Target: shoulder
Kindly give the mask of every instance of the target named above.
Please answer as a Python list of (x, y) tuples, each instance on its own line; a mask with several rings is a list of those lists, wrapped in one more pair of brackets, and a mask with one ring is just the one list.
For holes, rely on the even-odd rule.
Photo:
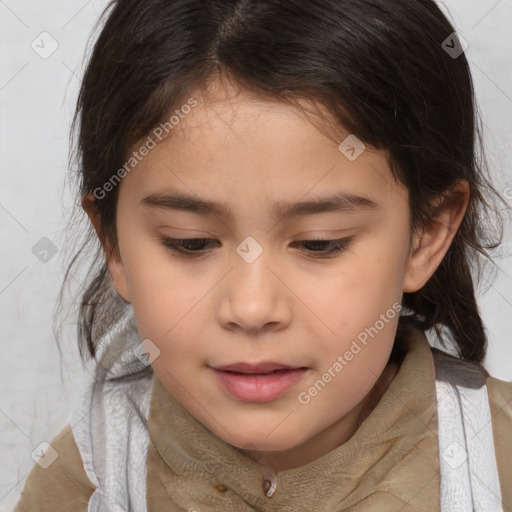
[(87, 511), (89, 499), (95, 488), (89, 480), (84, 470), (81, 457), (73, 436), (71, 427), (68, 423), (54, 438), (50, 443), (51, 447), (55, 450), (57, 458), (45, 469), (36, 462), (28, 476), (23, 490), (14, 512), (27, 512), (37, 510), (41, 512), (49, 511), (54, 512), (62, 512), (72, 510), (76, 512)]
[(487, 388), (492, 419), (492, 426), (495, 449), (495, 453), (498, 466), (501, 489), (503, 501), (503, 510), (506, 512), (512, 512), (512, 486), (509, 485), (512, 480), (512, 382), (505, 381), (489, 376), (487, 380)]
[(452, 384), (476, 389), (480, 388), (485, 384), (489, 374), (482, 365), (472, 361), (463, 360), (453, 355), (440, 350), (434, 347), (430, 347), (435, 365), (435, 376), (437, 380), (448, 382)]
[(436, 379), (442, 380), (457, 385), (464, 386), (477, 389), (486, 384), (491, 408), (494, 408), (493, 415), (493, 421), (496, 419), (498, 414), (505, 420), (512, 420), (512, 382), (501, 380), (490, 375), (486, 369), (481, 365), (474, 362), (462, 360), (450, 354), (444, 352), (436, 348), (431, 347), (435, 368)]
[(510, 449), (512, 449), (512, 382), (507, 382), (491, 376), (489, 376), (486, 381), (493, 423), (496, 427), (496, 435), (504, 440), (507, 439)]
[(478, 389), (486, 384), (493, 421), (508, 422), (512, 421), (512, 382), (503, 381), (490, 375), (484, 367), (478, 363), (462, 360), (452, 355), (432, 347), (432, 352), (435, 365), (435, 371), (436, 379), (445, 381), (457, 385)]
[(494, 402), (496, 406), (499, 406), (501, 412), (509, 417), (512, 411), (512, 382), (501, 380), (490, 375), (487, 379), (487, 384), (490, 400)]
[(510, 484), (512, 479), (512, 383), (491, 376), (483, 366), (473, 362), (465, 361), (434, 348), (432, 349), (435, 365), (436, 379), (471, 388), (478, 389), (485, 385), (487, 392), (491, 417), (492, 431), (494, 443), (494, 448), (502, 495), (503, 512), (512, 512), (512, 488)]

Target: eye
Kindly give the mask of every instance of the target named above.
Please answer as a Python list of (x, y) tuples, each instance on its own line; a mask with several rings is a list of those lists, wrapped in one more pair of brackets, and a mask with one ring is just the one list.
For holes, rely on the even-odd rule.
[[(318, 239), (297, 241), (292, 243), (292, 245), (300, 245), (306, 248), (306, 252), (309, 252), (311, 257), (317, 258), (322, 257), (333, 257), (349, 249), (352, 244), (352, 238), (332, 240), (326, 240), (319, 238)], [(213, 239), (205, 238), (178, 239), (167, 237), (160, 238), (162, 244), (176, 254), (186, 257), (195, 257), (206, 253), (205, 246), (210, 242), (217, 242)]]
[(320, 238), (312, 240), (305, 240), (297, 241), (292, 244), (299, 244), (306, 247), (309, 247), (310, 256), (315, 258), (330, 257), (334, 257), (349, 249), (352, 244), (352, 238), (339, 239), (335, 240), (327, 240)]
[(204, 253), (204, 245), (214, 239), (202, 238), (178, 239), (167, 237), (161, 237), (161, 243), (167, 248), (178, 255), (192, 257)]

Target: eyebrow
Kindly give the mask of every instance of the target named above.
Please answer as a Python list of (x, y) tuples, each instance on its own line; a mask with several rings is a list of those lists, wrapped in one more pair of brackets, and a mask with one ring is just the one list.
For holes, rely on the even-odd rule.
[[(319, 197), (313, 200), (294, 203), (280, 201), (273, 204), (270, 210), (272, 216), (278, 220), (284, 220), (300, 216), (333, 212), (345, 213), (356, 212), (364, 210), (376, 210), (381, 208), (379, 204), (368, 196), (362, 196), (344, 192), (340, 192), (336, 194), (324, 197)], [(168, 193), (154, 193), (142, 199), (141, 203), (148, 207), (191, 212), (202, 215), (209, 215), (213, 214), (233, 220), (233, 214), (231, 206), (226, 203), (219, 203), (194, 197), (178, 192), (170, 192)]]

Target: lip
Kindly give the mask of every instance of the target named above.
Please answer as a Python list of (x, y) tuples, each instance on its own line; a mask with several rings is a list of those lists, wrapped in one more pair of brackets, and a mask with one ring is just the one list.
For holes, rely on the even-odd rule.
[[(266, 402), (274, 400), (277, 398), (303, 378), (308, 369), (303, 367), (299, 368), (294, 368), (274, 363), (272, 367), (268, 364), (262, 365), (253, 365), (243, 364), (231, 365), (223, 367), (212, 368), (214, 371), (222, 387), (230, 394), (236, 398), (244, 401), (255, 402)], [(234, 368), (245, 370), (245, 373), (235, 373), (235, 370), (227, 370), (223, 368)], [(254, 370), (265, 371), (264, 373), (255, 373)], [(271, 373), (267, 373), (269, 368), (273, 368)], [(280, 369), (275, 367), (280, 365)]]
[(268, 361), (270, 362), (263, 362), (256, 364), (252, 364), (244, 362), (214, 367), (214, 369), (222, 371), (228, 371), (247, 374), (260, 374), (269, 373), (276, 370), (286, 370), (299, 369), (296, 367), (294, 367), (275, 362)]

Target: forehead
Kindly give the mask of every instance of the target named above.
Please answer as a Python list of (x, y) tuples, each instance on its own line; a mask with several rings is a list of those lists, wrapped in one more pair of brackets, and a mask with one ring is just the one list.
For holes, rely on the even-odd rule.
[[(156, 204), (163, 194), (167, 196), (167, 203), (173, 202), (197, 211), (217, 208), (219, 214), (228, 216), (232, 211), (230, 204), (250, 199), (267, 197), (273, 200), (272, 215), (278, 217), (293, 213), (289, 203), (314, 196), (318, 198), (336, 195), (341, 207), (349, 211), (352, 205), (369, 209), (379, 203), (371, 197), (384, 199), (387, 190), (399, 191), (388, 166), (387, 153), (367, 146), (355, 159), (347, 158), (347, 152), (340, 149), (340, 145), (353, 137), (341, 128), (335, 133), (331, 119), (322, 127), (321, 118), (312, 118), (292, 105), (255, 98), (247, 94), (218, 85), (206, 91), (194, 91), (187, 103), (193, 107), (174, 110), (174, 123), (169, 135), (145, 156), (135, 170), (127, 176), (131, 191), (143, 202)], [(303, 211), (316, 208), (311, 205), (302, 207)], [(306, 108), (311, 112), (311, 104), (304, 104)], [(170, 195), (174, 195), (174, 201), (169, 201)]]
[(271, 98), (265, 98), (243, 89), (228, 81), (215, 80), (204, 89), (192, 91), (188, 100), (194, 99), (195, 105), (187, 114), (182, 116), (169, 138), (169, 144), (186, 142), (199, 144), (203, 141), (216, 138), (217, 143), (233, 144), (233, 139), (244, 137), (251, 137), (253, 145), (264, 144), (270, 149), (272, 145), (283, 143), (285, 138), (313, 138), (312, 143), (320, 136), (325, 144), (329, 138), (332, 144), (339, 144), (338, 140), (345, 138), (349, 133), (335, 121), (331, 114), (319, 103), (302, 99), (290, 103)]

